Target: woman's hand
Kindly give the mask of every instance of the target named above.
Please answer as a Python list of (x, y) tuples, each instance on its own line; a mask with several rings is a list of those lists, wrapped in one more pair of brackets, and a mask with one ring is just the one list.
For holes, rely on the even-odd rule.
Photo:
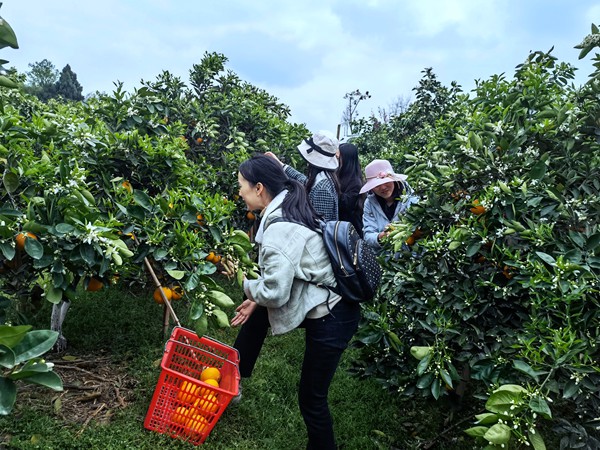
[(245, 299), (236, 309), (236, 315), (230, 322), (232, 327), (236, 327), (242, 325), (247, 321), (249, 317), (254, 311), (257, 306), (256, 302), (249, 299)]
[(282, 167), (284, 165), (275, 154), (269, 151), (270, 152), (265, 152), (265, 155), (270, 157), (274, 159), (278, 162), (279, 162)]

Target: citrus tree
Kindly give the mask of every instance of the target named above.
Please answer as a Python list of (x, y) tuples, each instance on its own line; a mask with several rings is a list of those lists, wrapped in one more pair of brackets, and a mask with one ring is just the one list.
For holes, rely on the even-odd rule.
[[(363, 350), (355, 368), (360, 374), (379, 376), (387, 386), (408, 395), (464, 395), (464, 391), (487, 400), (468, 431), (488, 449), (528, 446), (545, 449), (539, 422), (554, 418), (555, 431), (562, 435), (561, 448), (596, 448), (599, 442), (597, 429), (600, 406), (600, 297), (599, 293), (600, 271), (600, 113), (598, 102), (600, 83), (597, 71), (581, 89), (568, 83), (574, 78), (574, 67), (557, 61), (549, 52), (534, 52), (518, 67), (512, 80), (501, 75), (478, 81), (472, 96), (458, 95), (446, 102), (432, 125), (418, 127), (401, 142), (389, 143), (404, 152), (394, 155), (402, 163), (412, 185), (422, 198), (395, 227), (387, 243), (388, 255), (382, 262), (386, 269), (380, 304), (367, 309), (359, 337)], [(409, 116), (420, 108), (411, 105), (406, 115), (389, 123), (388, 137), (406, 129), (394, 130), (418, 119)], [(596, 26), (582, 44), (582, 56), (600, 43)], [(405, 142), (422, 144), (411, 148)]]
[(0, 120), (0, 158), (4, 162), (0, 217), (1, 286), (4, 299), (26, 305), (32, 301), (34, 292), (41, 290), (47, 300), (59, 306), (77, 295), (78, 289), (97, 290), (114, 283), (154, 284), (145, 271), (150, 267), (164, 288), (153, 295), (157, 302), (180, 298), (191, 303), (185, 324), (203, 335), (209, 326), (228, 326), (227, 309), (233, 305), (212, 276), (223, 262), (250, 276), (255, 266), (247, 255), (253, 249), (245, 231), (250, 225), (235, 186), (238, 163), (255, 151), (275, 150), (299, 141), (308, 134), (304, 126), (286, 123), (290, 111), (265, 92), (241, 81), (234, 73), (224, 71), (225, 57), (208, 53), (190, 72), (192, 89), (167, 72), (133, 92), (126, 92), (118, 82), (112, 94), (96, 94), (83, 103), (52, 100), (45, 104), (20, 91), (2, 92), (4, 107)]

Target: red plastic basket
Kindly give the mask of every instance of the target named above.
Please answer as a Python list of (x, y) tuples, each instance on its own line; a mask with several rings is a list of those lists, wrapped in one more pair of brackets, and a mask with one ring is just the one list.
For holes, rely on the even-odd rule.
[[(144, 422), (144, 428), (185, 440), (195, 445), (203, 444), (233, 397), (238, 394), (240, 377), (238, 366), (239, 355), (236, 349), (205, 336), (200, 338), (192, 331), (179, 327), (175, 327), (170, 338), (167, 342), (161, 365), (162, 370)], [(218, 388), (199, 380), (202, 372), (206, 367), (215, 367), (220, 370), (221, 378)]]

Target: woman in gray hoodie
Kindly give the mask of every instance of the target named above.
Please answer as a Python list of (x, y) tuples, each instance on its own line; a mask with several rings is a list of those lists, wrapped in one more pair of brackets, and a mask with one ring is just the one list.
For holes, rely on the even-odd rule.
[(259, 331), (269, 324), (273, 334), (281, 334), (299, 327), (305, 328), (305, 348), (298, 393), (299, 405), (308, 433), (308, 449), (336, 449), (332, 419), (328, 405), (328, 391), (342, 354), (356, 330), (360, 317), (360, 305), (346, 300), (320, 285), (332, 285), (335, 280), (328, 255), (319, 232), (318, 218), (308, 199), (303, 184), (287, 177), (280, 163), (268, 156), (256, 156), (241, 164), (238, 176), (239, 194), (250, 210), (260, 210), (261, 222), (255, 238), (258, 248), (259, 279), (244, 281), (243, 287), (247, 299), (236, 309), (237, 313), (230, 323), (234, 326), (243, 326), (237, 339), (241, 373), (245, 358), (256, 360), (264, 339)]

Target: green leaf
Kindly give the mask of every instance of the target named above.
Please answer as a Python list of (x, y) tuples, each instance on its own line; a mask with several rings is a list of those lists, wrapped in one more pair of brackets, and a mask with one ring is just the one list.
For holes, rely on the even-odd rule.
[(25, 239), (25, 243), (24, 248), (26, 253), (34, 259), (37, 260), (41, 259), (44, 253), (43, 245), (36, 239)]
[(195, 323), (195, 330), (194, 330), (199, 337), (202, 337), (206, 332), (208, 328), (208, 322), (207, 317), (206, 315), (202, 315)]
[(230, 308), (236, 305), (235, 304), (234, 301), (227, 295), (222, 292), (215, 290), (207, 290), (206, 294), (212, 301), (212, 303), (222, 308)]
[(410, 348), (410, 352), (412, 356), (418, 360), (421, 360), (430, 353), (432, 348), (429, 346), (414, 346)]
[[(520, 391), (516, 391), (509, 389), (498, 389), (491, 394), (486, 403), (486, 409), (494, 413), (505, 414), (510, 410), (511, 406), (516, 407), (520, 404), (523, 393), (526, 390)], [(517, 386), (515, 385), (504, 385), (507, 386)]]
[(466, 251), (465, 256), (470, 257), (474, 256), (480, 249), (481, 247), (481, 242), (476, 242), (471, 244), (470, 244)]
[(185, 272), (180, 270), (167, 270), (167, 273), (173, 278), (177, 280), (181, 280), (185, 275)]
[(597, 233), (589, 237), (586, 244), (586, 248), (588, 251), (592, 251), (596, 249), (600, 243), (600, 233)]
[(79, 248), (80, 255), (85, 262), (90, 266), (93, 266), (95, 262), (95, 258), (96, 254), (94, 248), (89, 244), (82, 244)]
[(11, 412), (13, 407), (16, 400), (16, 395), (17, 391), (15, 382), (5, 377), (0, 377), (0, 415), (7, 415)]
[(511, 428), (504, 424), (495, 424), (484, 434), (483, 438), (495, 445), (499, 445), (506, 444), (509, 442), (511, 435)]
[(429, 353), (423, 357), (417, 366), (417, 367), (416, 371), (419, 376), (423, 374), (427, 369), (432, 358), (432, 357), (431, 353)]
[(21, 342), (25, 337), (27, 333), (32, 329), (32, 325), (22, 325), (16, 326), (4, 325), (0, 325), (0, 345), (4, 345), (9, 348), (13, 348)]
[(34, 358), (36, 359), (29, 360), (27, 364), (24, 365), (17, 370), (13, 371), (9, 376), (11, 380), (18, 380), (30, 377), (35, 374), (48, 372), (52, 372), (52, 367), (45, 363), (41, 362), (39, 358)]
[(49, 302), (53, 304), (57, 304), (62, 300), (63, 294), (63, 290), (59, 288), (53, 287), (55, 286), (50, 286), (46, 291), (46, 297)]
[(433, 396), (436, 400), (438, 400), (440, 395), (441, 385), (440, 380), (436, 378), (437, 379), (434, 379), (431, 385), (431, 392)]
[(518, 370), (530, 376), (536, 381), (538, 381), (538, 376), (534, 369), (533, 368), (523, 361), (519, 360), (514, 360), (513, 363), (514, 367)]
[(497, 414), (491, 413), (483, 413), (481, 414), (475, 415), (477, 422), (475, 423), (482, 425), (488, 425), (493, 424), (497, 422), (499, 417)]
[(546, 450), (545, 442), (544, 441), (542, 437), (537, 430), (533, 429), (533, 434), (531, 430), (528, 433), (529, 440), (534, 450)]
[(46, 372), (44, 373), (38, 373), (24, 379), (22, 380), (32, 383), (40, 385), (47, 387), (56, 391), (63, 391), (63, 386), (62, 381), (58, 374), (54, 372)]
[(148, 211), (151, 211), (152, 207), (151, 201), (149, 196), (144, 192), (140, 190), (135, 190), (133, 196), (134, 200), (137, 204), (143, 208)]
[(190, 307), (190, 311), (189, 315), (191, 320), (193, 321), (197, 320), (204, 315), (204, 308), (203, 303), (199, 301), (194, 301)]
[(16, 365), (15, 359), (16, 361), (15, 355), (11, 348), (0, 344), (0, 367), (11, 369)]
[(539, 161), (539, 162), (535, 164), (532, 168), (529, 173), (530, 178), (535, 179), (539, 179), (543, 178), (546, 172), (547, 167), (544, 161)]
[(537, 255), (545, 262), (551, 266), (556, 266), (556, 260), (550, 255), (546, 253), (542, 252), (536, 252)]
[(453, 385), (453, 381), (449, 373), (449, 372), (444, 369), (441, 369), (440, 371), (440, 375), (445, 384), (452, 388)]
[(219, 328), (226, 328), (230, 327), (228, 315), (225, 312), (219, 309), (214, 309), (212, 313), (215, 320)]
[(530, 409), (535, 412), (541, 415), (547, 419), (552, 419), (552, 414), (550, 408), (548, 404), (544, 398), (539, 395), (530, 399), (529, 405)]
[(19, 185), (19, 178), (15, 173), (11, 172), (6, 172), (3, 177), (3, 184), (7, 192), (7, 193), (11, 194), (13, 193), (18, 189)]
[(13, 348), (16, 356), (16, 360), (17, 364), (42, 355), (52, 348), (59, 336), (58, 332), (50, 330), (35, 330), (28, 332), (18, 345)]
[(424, 389), (430, 386), (434, 378), (434, 374), (430, 372), (425, 375), (419, 378), (416, 385), (419, 389)]
[(3, 75), (0, 75), (0, 87), (11, 88), (18, 88), (19, 85), (15, 82), (9, 78)]
[(579, 387), (575, 380), (569, 380), (565, 386), (563, 392), (563, 398), (567, 399), (572, 397), (578, 393), (579, 391)]
[(14, 257), (16, 253), (15, 247), (8, 242), (3, 242), (1, 243), (0, 244), (0, 250), (7, 261), (11, 261)]
[(477, 437), (483, 438), (483, 437), (488, 430), (490, 428), (483, 426), (476, 426), (465, 430), (466, 435), (467, 434), (472, 437), (479, 438)]

